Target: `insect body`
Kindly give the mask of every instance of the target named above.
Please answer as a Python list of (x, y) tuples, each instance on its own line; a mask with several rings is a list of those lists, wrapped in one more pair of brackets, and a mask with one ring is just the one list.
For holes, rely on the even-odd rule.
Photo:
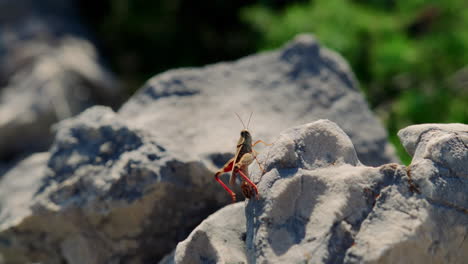
[[(250, 133), (247, 129), (243, 129), (240, 134), (240, 138), (238, 142), (235, 156), (231, 159), (219, 170), (215, 174), (215, 180), (219, 182), (222, 186), (231, 196), (233, 202), (237, 201), (236, 200), (236, 196), (234, 192), (228, 187), (219, 179), (219, 175), (226, 172), (231, 172), (230, 180), (229, 181), (230, 185), (235, 185), (237, 175), (240, 175), (242, 179), (241, 188), (243, 193), (246, 198), (250, 198), (254, 196), (258, 196), (258, 190), (256, 185), (249, 179), (248, 174), (248, 166), (256, 159), (255, 152), (253, 148), (256, 144), (261, 143), (269, 145), (261, 140), (259, 140), (252, 144), (252, 138)], [(257, 162), (261, 170), (263, 170), (257, 159)]]

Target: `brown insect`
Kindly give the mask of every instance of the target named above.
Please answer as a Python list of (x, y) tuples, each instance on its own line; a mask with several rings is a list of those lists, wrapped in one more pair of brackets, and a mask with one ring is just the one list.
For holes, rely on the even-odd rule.
[(257, 159), (255, 154), (256, 152), (253, 148), (256, 144), (261, 143), (268, 145), (272, 145), (259, 140), (252, 144), (252, 138), (248, 128), (252, 114), (250, 115), (247, 128), (240, 117), (236, 114), (245, 128), (240, 132), (240, 138), (237, 144), (235, 157), (231, 159), (219, 170), (215, 174), (215, 178), (231, 196), (233, 202), (236, 202), (236, 194), (219, 179), (219, 175), (231, 171), (231, 175), (229, 181), (230, 185), (235, 185), (238, 173), (242, 178), (241, 188), (243, 193), (246, 198), (250, 198), (255, 195), (258, 199), (258, 190), (256, 185), (248, 178), (248, 167), (253, 161), (255, 159), (261, 170), (264, 171)]

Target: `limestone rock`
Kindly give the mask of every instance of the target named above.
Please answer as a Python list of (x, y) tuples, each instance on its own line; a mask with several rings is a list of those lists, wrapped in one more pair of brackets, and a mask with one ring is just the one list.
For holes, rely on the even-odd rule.
[(0, 183), (0, 258), (9, 264), (38, 262), (49, 263), (146, 263), (150, 260), (159, 259), (175, 247), (176, 243), (187, 236), (191, 230), (207, 216), (230, 200), (213, 181), (211, 172), (200, 162), (195, 161), (187, 162), (176, 159), (157, 142), (152, 134), (130, 126), (110, 109), (105, 107), (93, 107), (75, 118), (63, 121), (57, 125), (57, 136), (49, 153), (32, 156), (10, 171)]
[(422, 125), (413, 125), (399, 131), (398, 135), (407, 151), (413, 156), (412, 164), (423, 161), (424, 159), (429, 160), (445, 168), (449, 169), (460, 177), (468, 177), (468, 154), (467, 150), (468, 140), (468, 125), (462, 124), (424, 124)]
[[(259, 251), (265, 259), (272, 257), (279, 249), (287, 260), (292, 253), (283, 250), (294, 245), (298, 248), (328, 243), (337, 255), (336, 260), (344, 259), (352, 237), (357, 235), (360, 225), (372, 209), (373, 195), (386, 186), (399, 186), (400, 177), (406, 177), (404, 168), (393, 165), (386, 169), (362, 166), (358, 156), (370, 164), (381, 164), (395, 159), (383, 129), (372, 115), (357, 88), (351, 72), (342, 59), (334, 53), (321, 47), (309, 36), (300, 36), (280, 51), (251, 56), (232, 63), (223, 63), (202, 68), (170, 71), (154, 78), (116, 114), (107, 107), (94, 107), (73, 118), (64, 120), (55, 126), (56, 136), (50, 151), (39, 160), (33, 156), (8, 172), (5, 184), (0, 178), (0, 193), (9, 193), (8, 199), (0, 200), (0, 259), (9, 264), (34, 262), (49, 263), (143, 263), (158, 261), (188, 235), (205, 218), (230, 201), (229, 196), (212, 178), (214, 171), (233, 155), (241, 126), (233, 114), (238, 110), (248, 124), (247, 115), (255, 111), (249, 127), (255, 139), (262, 139), (275, 145), (262, 151), (260, 158), (268, 173), (262, 176), (258, 167), (251, 167), (251, 178), (258, 183), (262, 196), (260, 200), (225, 208), (198, 228), (166, 261), (186, 261), (198, 250), (207, 250), (198, 254), (209, 259), (251, 261)], [(20, 181), (15, 188), (30, 195), (20, 198), (21, 192), (7, 192), (9, 179), (28, 172), (20, 168), (39, 168), (28, 177), (34, 178), (33, 182)], [(278, 131), (315, 120), (319, 117), (329, 117), (343, 127), (344, 132), (335, 123), (324, 120), (287, 130), (277, 139)], [(301, 226), (310, 219), (311, 223), (320, 220), (324, 233)], [(268, 243), (256, 238), (267, 237), (269, 232), (282, 239)], [(321, 260), (332, 261), (324, 246), (317, 253)], [(325, 229), (334, 227), (336, 222), (340, 223), (331, 238)], [(213, 245), (213, 251), (197, 245), (208, 241)], [(320, 211), (304, 207), (312, 205), (320, 200)], [(270, 217), (274, 220), (272, 229), (265, 225)], [(403, 185), (398, 191), (410, 193), (409, 188)], [(349, 213), (351, 218), (348, 225), (343, 218)], [(225, 216), (229, 218), (217, 224), (213, 223)], [(239, 238), (243, 226), (247, 234)], [(314, 240), (298, 241), (303, 236)], [(220, 225), (230, 227), (219, 232)], [(242, 216), (242, 206), (248, 214)], [(352, 141), (358, 146), (356, 154)], [(337, 199), (328, 201), (328, 195)]]
[[(370, 263), (389, 263), (396, 262), (419, 263), (464, 263), (468, 257), (468, 242), (466, 238), (468, 234), (468, 158), (468, 126), (461, 124), (425, 124), (411, 126), (399, 131), (398, 135), (409, 154), (413, 156), (411, 164), (406, 169), (406, 180), (409, 187), (411, 196), (400, 202), (386, 202), (391, 206), (375, 212), (376, 219), (371, 219), (365, 223), (366, 231), (360, 233), (356, 240), (357, 243), (367, 241), (368, 245), (360, 244), (349, 252), (349, 256), (360, 256), (357, 260), (366, 260)], [(393, 200), (396, 198), (389, 195), (384, 199)], [(401, 223), (408, 222), (403, 226), (390, 223)]]
[[(427, 153), (415, 158), (409, 168), (396, 164), (388, 164), (378, 167), (369, 167), (361, 165), (352, 150), (351, 142), (341, 129), (329, 121), (323, 120), (313, 123), (287, 130), (279, 136), (276, 144), (263, 152), (259, 159), (264, 162), (267, 172), (263, 175), (256, 165), (251, 165), (252, 177), (257, 184), (261, 196), (259, 200), (252, 199), (246, 202), (244, 214), (238, 214), (237, 221), (246, 221), (246, 236), (245, 245), (239, 245), (239, 240), (234, 236), (222, 243), (215, 243), (217, 237), (224, 232), (224, 228), (208, 224), (212, 222), (221, 223), (225, 221), (235, 222), (226, 210), (217, 212), (195, 229), (187, 239), (179, 244), (172, 257), (166, 258), (167, 263), (202, 263), (205, 258), (214, 263), (224, 261), (219, 254), (214, 254), (232, 246), (237, 249), (245, 247), (245, 258), (239, 257), (234, 261), (248, 263), (464, 263), (468, 257), (468, 207), (467, 200), (468, 180), (462, 175), (468, 164), (459, 167), (458, 160), (463, 160), (468, 150), (464, 138), (466, 129), (461, 125), (454, 126), (429, 125), (438, 135), (425, 136), (417, 131), (427, 131), (414, 126), (403, 130), (398, 134), (409, 136), (401, 141), (419, 139), (413, 142), (415, 153)], [(205, 240), (195, 239), (204, 233)], [(210, 252), (204, 251), (210, 245)]]
[[(209, 217), (198, 226), (185, 241), (178, 244), (174, 256), (176, 257), (175, 262), (180, 263), (239, 263), (246, 260), (245, 242), (246, 236), (245, 225), (245, 217), (239, 217), (243, 215), (245, 208), (244, 203), (237, 203), (225, 207)], [(218, 230), (221, 232), (210, 232), (210, 230)]]
[(153, 129), (161, 137), (160, 142), (166, 146), (171, 153), (182, 153), (193, 158), (205, 157), (214, 161), (215, 165), (223, 165), (217, 161), (218, 153), (232, 153), (242, 125), (233, 113), (238, 112), (247, 126), (249, 114), (253, 112), (250, 128), (254, 138), (270, 142), (282, 131), (288, 128), (320, 119), (326, 118), (338, 124), (351, 137), (361, 161), (365, 164), (376, 165), (397, 161), (393, 149), (388, 142), (385, 130), (373, 115), (358, 88), (354, 77), (347, 63), (337, 54), (319, 45), (311, 35), (300, 35), (280, 50), (251, 56), (229, 63), (221, 63), (197, 69), (181, 69), (169, 71), (150, 79), (145, 86), (122, 107), (119, 112), (137, 126)]
[[(424, 197), (433, 203), (438, 205), (442, 208), (452, 208), (468, 214), (468, 125), (462, 124), (424, 124), (411, 126), (399, 131), (398, 135), (409, 153), (413, 153), (413, 159), (407, 170), (416, 191), (421, 193)], [(450, 221), (440, 223), (446, 226)]]

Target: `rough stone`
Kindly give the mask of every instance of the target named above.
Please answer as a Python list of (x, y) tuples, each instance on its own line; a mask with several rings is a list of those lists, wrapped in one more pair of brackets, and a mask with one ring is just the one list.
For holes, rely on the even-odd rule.
[(468, 177), (468, 154), (467, 150), (468, 142), (468, 125), (462, 124), (424, 124), (422, 125), (413, 125), (399, 131), (398, 135), (408, 153), (413, 156), (412, 164), (429, 160), (445, 168), (449, 168), (460, 177)]
[(453, 208), (463, 212), (468, 212), (468, 125), (462, 124), (425, 124), (410, 126), (404, 129), (400, 130), (398, 134), (403, 144), (409, 153), (413, 153), (413, 159), (407, 170), (416, 190), (433, 203), (441, 205), (443, 207)]
[(33, 203), (34, 191), (39, 189), (42, 183), (43, 176), (47, 170), (47, 161), (49, 158), (49, 153), (37, 153), (20, 162), (15, 168), (5, 175), (0, 182), (0, 230), (2, 230), (5, 226), (18, 224), (23, 218), (31, 213), (30, 207)]
[(7, 173), (0, 183), (0, 259), (9, 264), (38, 262), (46, 263), (146, 263), (151, 260), (160, 259), (205, 218), (230, 200), (213, 182), (212, 173), (199, 161), (188, 162), (175, 159), (162, 145), (158, 144), (153, 135), (130, 126), (110, 109), (105, 107), (93, 107), (75, 118), (62, 121), (56, 126), (57, 135), (49, 153), (34, 155)]
[[(251, 261), (257, 252), (264, 252), (264, 257), (295, 244), (297, 248), (314, 243), (328, 243), (337, 255), (336, 260), (344, 259), (351, 239), (356, 234), (375, 200), (372, 195), (388, 185), (399, 186), (404, 195), (411, 196), (411, 188), (398, 182), (410, 182), (403, 168), (393, 165), (385, 169), (362, 166), (359, 156), (371, 165), (395, 160), (383, 129), (372, 115), (357, 88), (353, 76), (345, 62), (336, 54), (319, 46), (311, 36), (300, 36), (280, 51), (251, 56), (232, 63), (222, 63), (199, 69), (186, 69), (171, 71), (154, 78), (116, 114), (107, 107), (94, 107), (73, 118), (64, 120), (55, 126), (56, 137), (50, 150), (38, 162), (34, 156), (24, 161), (23, 168), (38, 168), (33, 182), (20, 181), (15, 188), (31, 195), (20, 198), (21, 192), (9, 192), (9, 199), (0, 200), (0, 258), (6, 263), (145, 263), (157, 261), (172, 250), (204, 219), (231, 200), (211, 175), (233, 154), (241, 125), (232, 114), (241, 108), (247, 126), (246, 114), (255, 113), (249, 127), (255, 137), (275, 144), (270, 148), (264, 149), (259, 158), (268, 172), (262, 178), (258, 167), (251, 167), (251, 178), (258, 183), (262, 199), (243, 205), (248, 215), (241, 215), (240, 205), (227, 207), (189, 237), (197, 241), (227, 241), (213, 244), (213, 250), (199, 255), (214, 259)], [(321, 214), (327, 217), (321, 224), (324, 228), (337, 225), (331, 238), (326, 231), (317, 235), (301, 225), (308, 212), (321, 220)], [(163, 261), (186, 260), (199, 249), (206, 249), (189, 240)], [(237, 234), (236, 224), (244, 223), (246, 235), (231, 241), (223, 234), (213, 234), (220, 226), (212, 223), (225, 215), (230, 217), (221, 222), (230, 227), (222, 232)], [(288, 130), (278, 138), (274, 138), (280, 130), (324, 116), (334, 120), (351, 135), (351, 139), (333, 122), (323, 120)], [(270, 231), (284, 243), (272, 245), (255, 239)], [(269, 217), (277, 221), (275, 226), (287, 226), (281, 231), (262, 226)], [(19, 166), (7, 172), (7, 180), (25, 173)], [(322, 211), (304, 208), (318, 200)], [(302, 237), (316, 236), (316, 242), (296, 242)], [(0, 180), (0, 194), (11, 185)], [(333, 260), (323, 248), (320, 259)], [(344, 213), (350, 213), (350, 224), (343, 222)], [(298, 206), (292, 208), (289, 199), (297, 199)], [(300, 235), (282, 238), (292, 230)], [(233, 252), (228, 254), (226, 249), (235, 244)], [(326, 200), (327, 196), (337, 197), (335, 202)], [(356, 154), (352, 141), (359, 147)], [(259, 228), (258, 234), (248, 233)]]
[(379, 165), (397, 160), (383, 127), (373, 115), (358, 88), (354, 77), (347, 63), (337, 54), (319, 45), (311, 35), (300, 35), (280, 50), (251, 56), (229, 63), (221, 63), (197, 69), (181, 69), (168, 71), (149, 80), (146, 85), (121, 108), (119, 113), (130, 120), (132, 124), (157, 131), (161, 141), (171, 153), (183, 153), (191, 158), (210, 157), (217, 166), (222, 165), (217, 159), (220, 153), (232, 153), (242, 125), (233, 113), (238, 112), (244, 120), (246, 127), (251, 111), (253, 116), (249, 126), (254, 138), (270, 142), (280, 132), (288, 128), (323, 118), (336, 122), (351, 137), (361, 161), (369, 165)]
[[(178, 244), (174, 256), (174, 261), (178, 263), (241, 263), (246, 260), (245, 250), (246, 228), (245, 218), (241, 217), (244, 213), (245, 207), (244, 203), (237, 203), (225, 207), (209, 217), (193, 231), (185, 241)], [(210, 232), (212, 229), (222, 231), (220, 232)]]
[(50, 130), (50, 126), (57, 121), (74, 115), (94, 104), (114, 105), (120, 102), (120, 96), (122, 92), (113, 76), (102, 63), (93, 42), (79, 21), (73, 1), (48, 0), (44, 1), (24, 0), (0, 1), (0, 82), (0, 162), (12, 161), (37, 151), (46, 151), (53, 139), (53, 135)]
[[(432, 125), (410, 127), (401, 131), (399, 135), (405, 135), (404, 146), (413, 141), (414, 153), (426, 153), (415, 157), (409, 167), (396, 164), (388, 164), (378, 167), (363, 166), (352, 151), (352, 145), (348, 137), (333, 123), (323, 120), (288, 130), (281, 134), (275, 145), (265, 150), (259, 158), (265, 165), (267, 171), (264, 175), (252, 164), (252, 177), (258, 186), (262, 198), (245, 201), (245, 214), (237, 214), (238, 222), (246, 220), (246, 236), (245, 245), (239, 245), (238, 238), (232, 237), (223, 243), (214, 243), (215, 237), (224, 232), (224, 228), (211, 225), (207, 222), (235, 222), (226, 210), (217, 212), (197, 227), (187, 239), (179, 244), (176, 251), (165, 259), (166, 263), (185, 263), (184, 259), (191, 259), (193, 263), (207, 263), (202, 261), (206, 256), (213, 264), (224, 260), (219, 255), (211, 252), (220, 252), (231, 245), (236, 249), (246, 248), (245, 258), (237, 257), (236, 263), (431, 263), (464, 263), (468, 257), (468, 201), (467, 196), (468, 180), (462, 175), (468, 163), (460, 169), (458, 160), (468, 153), (468, 148), (463, 143), (466, 129), (461, 125), (450, 126)], [(429, 135), (427, 131), (437, 131), (438, 136)], [(195, 239), (203, 233), (206, 240)], [(208, 244), (211, 248), (209, 253), (205, 250)]]

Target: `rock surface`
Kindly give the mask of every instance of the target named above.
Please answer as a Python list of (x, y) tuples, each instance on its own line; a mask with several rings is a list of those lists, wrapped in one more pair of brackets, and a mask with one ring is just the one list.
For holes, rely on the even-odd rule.
[(413, 159), (408, 169), (409, 175), (418, 192), (432, 202), (443, 206), (457, 209), (468, 213), (468, 125), (462, 124), (424, 124), (422, 125), (413, 125), (399, 131), (398, 135), (406, 149), (413, 155)]
[(44, 1), (26, 0), (0, 1), (0, 82), (0, 160), (14, 160), (32, 152), (46, 150), (54, 137), (50, 130), (51, 125), (61, 119), (72, 116), (97, 103), (110, 105), (118, 103), (121, 91), (112, 75), (102, 64), (93, 43), (87, 36), (86, 30), (81, 26), (74, 8), (74, 1), (48, 0)]
[[(246, 226), (245, 217), (241, 217), (244, 213), (245, 207), (244, 203), (237, 203), (225, 207), (207, 218), (201, 225), (197, 227), (185, 241), (178, 244), (176, 251), (177, 253), (175, 261), (179, 263), (236, 263), (240, 260), (246, 259), (245, 241), (246, 237), (245, 226)], [(210, 232), (210, 230), (218, 230), (222, 232)]]
[(337, 54), (318, 45), (317, 41), (310, 35), (301, 35), (280, 50), (247, 57), (231, 63), (221, 63), (198, 69), (182, 69), (169, 71), (153, 78), (120, 109), (119, 113), (135, 125), (156, 131), (161, 141), (171, 153), (182, 153), (191, 158), (204, 157), (214, 159), (215, 165), (220, 166), (217, 153), (232, 153), (242, 125), (233, 113), (238, 112), (243, 118), (247, 127), (249, 114), (254, 112), (250, 125), (254, 139), (262, 139), (268, 143), (284, 129), (323, 118), (336, 122), (351, 137), (360, 159), (364, 164), (377, 165), (397, 161), (393, 149), (388, 142), (385, 130), (373, 115), (358, 88), (352, 72), (346, 62)]
[[(233, 114), (241, 108), (255, 111), (250, 127), (255, 139), (260, 138), (273, 143), (276, 131), (296, 123), (307, 122), (323, 115), (341, 122), (359, 148), (358, 154), (368, 162), (380, 164), (395, 159), (381, 126), (372, 115), (356, 87), (352, 75), (343, 60), (335, 54), (321, 47), (309, 36), (301, 36), (280, 51), (252, 56), (233, 63), (218, 64), (200, 69), (190, 69), (171, 71), (154, 78), (116, 114), (108, 108), (98, 107), (87, 110), (77, 117), (60, 122), (56, 127), (56, 137), (50, 152), (29, 158), (7, 173), (6, 180), (0, 180), (0, 192), (9, 198), (0, 200), (0, 258), (6, 263), (145, 263), (158, 261), (188, 235), (204, 219), (230, 200), (229, 196), (213, 179), (212, 174), (232, 156), (241, 126)], [(350, 139), (334, 123), (322, 121), (314, 125), (315, 130), (306, 126), (289, 130), (290, 139), (280, 138), (271, 151), (263, 151), (266, 168), (271, 171), (276, 166), (289, 176), (299, 169), (309, 171), (333, 165), (344, 168), (342, 174), (355, 168), (363, 170)], [(253, 245), (254, 239), (246, 235), (247, 247), (228, 253), (216, 245), (213, 252), (227, 261), (251, 257), (249, 245)], [(202, 241), (223, 241), (228, 236), (218, 235), (204, 237), (202, 233), (191, 237)], [(243, 220), (234, 218), (235, 212), (231, 210), (232, 221), (223, 220), (233, 228), (226, 233), (235, 234), (240, 230), (233, 227)], [(30, 178), (16, 183), (12, 180), (20, 175)], [(252, 167), (254, 180), (259, 181), (259, 174)], [(273, 185), (277, 177), (264, 175)], [(346, 186), (337, 182), (337, 189), (347, 191)], [(186, 250), (196, 250), (195, 244), (187, 244)], [(380, 174), (375, 181), (385, 181)], [(252, 225), (248, 217), (247, 226)], [(20, 197), (23, 192), (29, 196)], [(214, 231), (219, 227), (213, 224)]]
[(47, 161), (49, 158), (49, 153), (37, 153), (20, 162), (16, 167), (4, 176), (0, 182), (0, 207), (0, 230), (2, 230), (5, 226), (17, 224), (26, 216), (32, 213), (30, 207), (33, 203), (34, 191), (39, 189), (42, 183), (42, 180), (47, 171)]
[[(258, 183), (261, 199), (245, 201), (245, 212), (237, 214), (237, 220), (233, 219), (232, 212), (243, 207), (228, 207), (211, 216), (198, 226), (186, 240), (180, 243), (174, 253), (166, 258), (164, 263), (216, 263), (227, 261), (222, 253), (227, 248), (232, 248), (238, 253), (228, 259), (233, 263), (464, 263), (468, 257), (468, 181), (466, 171), (468, 165), (466, 161), (468, 126), (459, 124), (411, 126), (400, 131), (400, 136), (409, 153), (416, 153), (410, 167), (394, 164), (388, 164), (378, 167), (367, 167), (359, 163), (350, 140), (336, 125), (329, 121), (323, 120), (288, 130), (281, 134), (276, 144), (261, 155), (260, 160), (265, 162), (267, 173), (263, 175), (251, 164), (253, 181)], [(233, 235), (224, 238), (224, 244), (218, 241), (226, 232), (246, 233), (245, 240)], [(226, 227), (212, 224), (229, 221)], [(246, 226), (238, 226), (245, 221)]]
[(463, 124), (426, 124), (422, 125), (414, 125), (401, 130), (398, 134), (405, 148), (413, 157), (413, 166), (426, 160), (430, 161), (443, 167), (449, 169), (459, 177), (468, 178), (468, 152), (466, 151), (468, 143), (468, 126)]
[(34, 155), (7, 173), (0, 183), (0, 258), (9, 264), (38, 262), (45, 263), (146, 263), (150, 260), (158, 259), (174, 248), (177, 242), (186, 237), (189, 232), (208, 215), (230, 200), (213, 181), (211, 172), (199, 161), (185, 162), (175, 158), (157, 143), (153, 134), (130, 127), (110, 109), (103, 107), (94, 107), (75, 118), (63, 121), (57, 125), (57, 137), (49, 153)]

